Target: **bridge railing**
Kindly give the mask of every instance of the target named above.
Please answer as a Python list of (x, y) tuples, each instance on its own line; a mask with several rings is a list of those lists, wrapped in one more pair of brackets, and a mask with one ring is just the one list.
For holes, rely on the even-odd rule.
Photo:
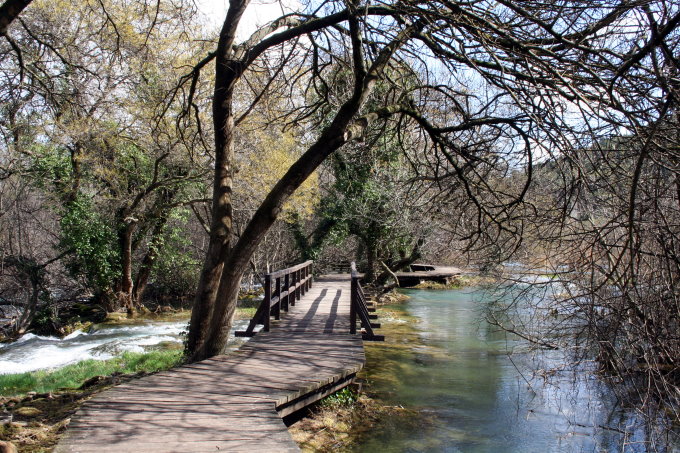
[(270, 328), (270, 321), (272, 316), (279, 321), (282, 309), (287, 312), (290, 306), (294, 306), (297, 301), (311, 288), (312, 282), (313, 261), (310, 260), (295, 266), (269, 273), (264, 275), (264, 297), (254, 316), (245, 331), (236, 331), (235, 336), (240, 337), (251, 337), (255, 335), (254, 328), (258, 325), (263, 325), (262, 331), (268, 332)]
[(357, 271), (355, 262), (351, 262), (351, 292), (350, 315), (350, 334), (356, 334), (357, 328), (357, 320), (359, 320), (363, 329), (362, 338), (369, 341), (384, 341), (384, 336), (375, 334), (373, 329), (380, 328), (380, 324), (371, 322), (372, 319), (377, 319), (377, 316), (369, 313), (376, 310), (373, 308), (369, 308), (363, 289), (360, 282), (362, 276)]

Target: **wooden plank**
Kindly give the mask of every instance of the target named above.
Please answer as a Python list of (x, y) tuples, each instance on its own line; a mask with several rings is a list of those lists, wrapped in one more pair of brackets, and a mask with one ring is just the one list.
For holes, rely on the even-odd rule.
[(221, 441), (208, 440), (187, 442), (168, 442), (156, 443), (134, 439), (120, 439), (116, 441), (99, 442), (96, 437), (87, 440), (71, 439), (70, 445), (59, 444), (53, 453), (96, 453), (104, 451), (118, 452), (153, 453), (164, 452), (162, 453), (211, 452), (221, 451), (233, 453), (246, 452), (299, 452), (299, 449), (292, 439), (281, 434), (277, 437), (267, 438), (251, 437), (240, 439)]

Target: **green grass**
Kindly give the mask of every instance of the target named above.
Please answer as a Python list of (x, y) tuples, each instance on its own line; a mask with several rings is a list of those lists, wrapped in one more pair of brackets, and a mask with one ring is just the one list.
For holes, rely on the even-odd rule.
[(120, 357), (105, 361), (87, 360), (63, 367), (52, 371), (48, 370), (42, 370), (24, 373), (0, 375), (0, 396), (11, 396), (24, 394), (32, 391), (43, 393), (64, 389), (75, 389), (81, 386), (83, 382), (95, 376), (106, 376), (117, 373), (155, 372), (171, 368), (180, 364), (183, 358), (181, 350), (167, 350), (165, 351), (154, 351), (146, 353), (136, 353), (126, 352)]
[(257, 310), (261, 303), (261, 299), (258, 297), (248, 297), (239, 299), (236, 311), (235, 319), (241, 320), (245, 320), (250, 319), (255, 315)]
[(351, 387), (346, 387), (324, 398), (320, 402), (321, 407), (343, 407), (352, 406), (358, 399), (358, 395)]

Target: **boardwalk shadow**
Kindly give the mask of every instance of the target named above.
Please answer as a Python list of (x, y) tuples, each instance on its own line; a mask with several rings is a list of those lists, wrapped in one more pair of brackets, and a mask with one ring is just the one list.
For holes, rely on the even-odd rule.
[(325, 297), (327, 293), (327, 289), (323, 289), (320, 294), (313, 302), (309, 309), (305, 315), (297, 324), (297, 329), (305, 330), (309, 325), (314, 317), (318, 309), (321, 302)]
[(338, 306), (342, 292), (339, 288), (336, 292), (336, 296), (333, 300), (330, 312), (324, 328), (324, 333), (333, 333), (335, 323), (337, 318)]

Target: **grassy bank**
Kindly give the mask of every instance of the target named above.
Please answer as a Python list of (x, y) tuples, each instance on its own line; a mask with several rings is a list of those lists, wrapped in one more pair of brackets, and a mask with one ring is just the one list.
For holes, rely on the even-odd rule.
[(146, 353), (138, 353), (126, 352), (120, 357), (105, 361), (87, 360), (51, 371), (45, 370), (15, 374), (0, 375), (0, 396), (12, 396), (25, 394), (29, 392), (46, 393), (67, 389), (77, 389), (85, 382), (96, 376), (109, 376), (115, 374), (151, 373), (171, 368), (179, 364), (182, 359), (182, 350), (165, 350)]
[(387, 406), (365, 394), (358, 394), (347, 388), (326, 398), (310, 410), (310, 414), (290, 427), (289, 431), (304, 453), (321, 452), (348, 452), (353, 451), (364, 436), (370, 436), (372, 431), (381, 425), (383, 420), (388, 419), (403, 426), (407, 424), (418, 423), (415, 412), (396, 406)]

